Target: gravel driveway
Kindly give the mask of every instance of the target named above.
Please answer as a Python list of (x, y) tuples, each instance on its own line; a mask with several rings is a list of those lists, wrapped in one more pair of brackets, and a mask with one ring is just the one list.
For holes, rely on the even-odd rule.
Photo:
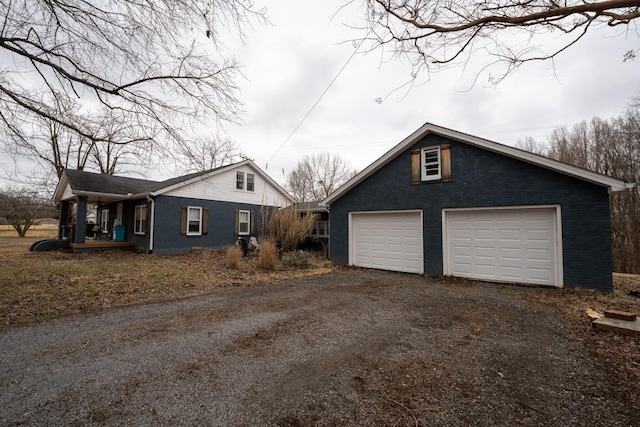
[(531, 288), (434, 280), (428, 277), (353, 269), (340, 269), (329, 274), (266, 285), (222, 289), (208, 296), (113, 310), (104, 314), (69, 317), (33, 326), (7, 329), (0, 332), (0, 425), (187, 425), (191, 426), (250, 425), (301, 426), (330, 425), (563, 425), (588, 426), (640, 425), (639, 411), (617, 387), (617, 377), (593, 358), (553, 310), (525, 298)]

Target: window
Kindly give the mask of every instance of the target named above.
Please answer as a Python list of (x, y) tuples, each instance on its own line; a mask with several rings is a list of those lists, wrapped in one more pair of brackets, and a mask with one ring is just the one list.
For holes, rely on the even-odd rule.
[(246, 176), (246, 190), (252, 192), (254, 191), (254, 185), (255, 177), (253, 173), (247, 173)]
[(244, 190), (244, 187), (245, 173), (240, 171), (237, 171), (236, 174), (236, 189), (239, 190)]
[(411, 184), (418, 185), (425, 182), (451, 182), (452, 178), (451, 151), (451, 145), (448, 143), (437, 146), (433, 146), (422, 148), (416, 148), (411, 151)]
[(101, 229), (102, 233), (109, 233), (109, 209), (103, 209), (101, 212)]
[(193, 207), (189, 206), (187, 209), (187, 230), (186, 234), (195, 236), (202, 234), (202, 207)]
[(208, 207), (190, 206), (183, 205), (181, 209), (181, 216), (180, 231), (181, 235), (192, 236), (190, 237), (208, 235), (209, 209)]
[(134, 234), (140, 234), (144, 235), (147, 230), (148, 205), (138, 205), (135, 207), (134, 226)]
[(250, 211), (240, 210), (238, 213), (238, 234), (242, 235), (246, 235), (250, 234)]
[(439, 146), (434, 148), (428, 148), (422, 149), (422, 181), (435, 180), (440, 179), (441, 175), (440, 168), (440, 150)]
[(255, 186), (255, 174), (241, 171), (236, 171), (236, 180), (235, 186), (236, 190), (241, 190), (245, 191), (254, 192)]

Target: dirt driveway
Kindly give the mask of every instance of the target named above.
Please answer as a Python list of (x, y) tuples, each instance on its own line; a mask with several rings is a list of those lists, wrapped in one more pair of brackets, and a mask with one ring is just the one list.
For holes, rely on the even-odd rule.
[(329, 274), (270, 285), (223, 289), (209, 296), (112, 310), (105, 314), (70, 317), (32, 326), (11, 328), (0, 332), (0, 425), (14, 425), (264, 425), (287, 426), (342, 425), (563, 425), (640, 425), (639, 410), (612, 370), (594, 358), (552, 309), (525, 297), (531, 288), (482, 284), (446, 283), (419, 276), (343, 268)]

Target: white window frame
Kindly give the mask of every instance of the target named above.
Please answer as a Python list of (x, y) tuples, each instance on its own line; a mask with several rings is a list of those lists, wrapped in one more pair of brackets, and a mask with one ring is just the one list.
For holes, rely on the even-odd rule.
[[(202, 230), (203, 208), (198, 206), (187, 206), (187, 213), (186, 236), (202, 236)], [(190, 226), (192, 222), (197, 222), (198, 226), (198, 231), (192, 231)], [(198, 219), (191, 219), (191, 212), (198, 212)]]
[(101, 231), (104, 235), (109, 233), (108, 225), (109, 227), (109, 209), (101, 209), (101, 217), (100, 221), (101, 227)]
[(235, 185), (235, 189), (238, 190), (244, 190), (246, 180), (245, 179), (245, 172), (241, 171), (236, 171)]
[(245, 183), (246, 187), (245, 186), (246, 191), (250, 192), (254, 192), (255, 186), (255, 174), (251, 173), (246, 173), (246, 179)]
[[(421, 180), (424, 181), (440, 180), (442, 175), (441, 151), (439, 146), (434, 147), (430, 147), (422, 148), (420, 153), (421, 159)], [(426, 155), (432, 153), (436, 153), (437, 160), (427, 162)], [(437, 169), (437, 173), (433, 174), (428, 174), (427, 171), (432, 171)], [(436, 169), (433, 169), (435, 165)]]
[[(238, 234), (241, 235), (249, 235), (251, 231), (250, 223), (251, 221), (251, 211), (247, 210), (239, 210), (238, 213)], [(246, 232), (245, 230), (244, 232), (242, 228), (243, 224), (246, 225)], [(243, 221), (243, 215), (246, 215), (246, 221)]]
[(145, 235), (147, 226), (148, 218), (148, 207), (147, 203), (142, 205), (135, 205), (134, 222), (134, 234), (139, 235)]

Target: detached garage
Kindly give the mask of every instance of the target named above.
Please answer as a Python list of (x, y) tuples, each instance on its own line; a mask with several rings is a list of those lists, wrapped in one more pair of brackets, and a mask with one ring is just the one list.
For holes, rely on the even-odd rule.
[(562, 287), (581, 287), (612, 291), (611, 250), (608, 194), (633, 188), (634, 184), (592, 172), (494, 142), (427, 123), (325, 199), (322, 204), (329, 206), (332, 232), (329, 247), (329, 259), (340, 264), (437, 276), (454, 276), (480, 280)]

